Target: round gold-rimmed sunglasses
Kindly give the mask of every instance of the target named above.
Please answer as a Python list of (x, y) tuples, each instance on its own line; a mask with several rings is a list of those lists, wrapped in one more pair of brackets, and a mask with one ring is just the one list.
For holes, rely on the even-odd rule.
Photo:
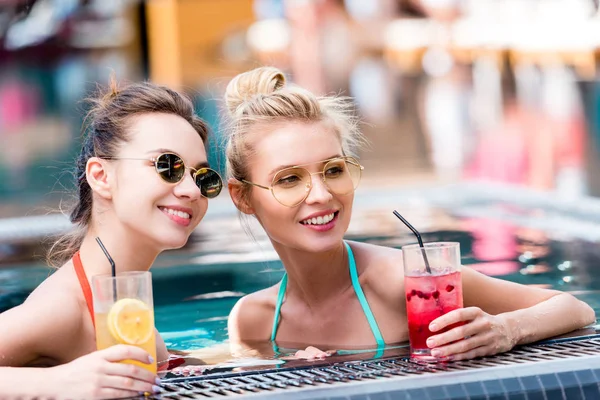
[(190, 170), (193, 179), (203, 196), (210, 199), (217, 197), (220, 193), (223, 187), (223, 182), (217, 171), (207, 167), (193, 168), (185, 166), (183, 159), (175, 153), (167, 152), (151, 158), (106, 157), (99, 157), (108, 160), (135, 160), (148, 161), (152, 162), (158, 175), (166, 182), (172, 184), (177, 184), (184, 178), (186, 170)]
[(299, 165), (286, 168), (279, 171), (274, 175), (271, 186), (265, 186), (245, 180), (240, 181), (263, 189), (270, 190), (274, 198), (281, 204), (288, 207), (294, 207), (299, 205), (308, 197), (313, 186), (312, 179), (312, 175), (321, 175), (324, 183), (331, 192), (338, 195), (345, 195), (353, 192), (359, 184), (364, 167), (354, 158), (349, 156), (337, 157), (319, 162), (325, 163), (322, 171), (311, 173), (304, 167), (315, 163)]

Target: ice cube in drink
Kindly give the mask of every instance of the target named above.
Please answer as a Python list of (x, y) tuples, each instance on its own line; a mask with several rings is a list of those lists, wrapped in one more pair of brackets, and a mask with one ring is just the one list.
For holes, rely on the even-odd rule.
[[(425, 361), (436, 361), (426, 343), (427, 339), (434, 334), (429, 329), (429, 324), (435, 319), (453, 310), (463, 307), (461, 276), (460, 270), (440, 275), (405, 276), (405, 288), (411, 357)], [(439, 334), (453, 328), (453, 325), (435, 333)]]

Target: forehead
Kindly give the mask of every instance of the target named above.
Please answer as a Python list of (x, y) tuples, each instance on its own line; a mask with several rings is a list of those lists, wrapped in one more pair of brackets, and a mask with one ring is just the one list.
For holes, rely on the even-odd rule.
[(196, 164), (201, 162), (205, 162), (207, 158), (204, 144), (200, 136), (186, 120), (179, 116), (173, 114), (159, 113), (146, 113), (138, 116), (132, 119), (128, 128), (129, 138), (129, 142), (122, 147), (121, 152), (141, 152), (146, 153), (156, 149), (167, 149), (180, 155), (187, 162)]
[(342, 146), (338, 135), (333, 128), (324, 123), (311, 123), (292, 122), (276, 126), (267, 131), (257, 133), (258, 138), (254, 140), (253, 147), (255, 151), (254, 162), (257, 166), (269, 169), (282, 165), (300, 165), (322, 160), (337, 154), (342, 155)]

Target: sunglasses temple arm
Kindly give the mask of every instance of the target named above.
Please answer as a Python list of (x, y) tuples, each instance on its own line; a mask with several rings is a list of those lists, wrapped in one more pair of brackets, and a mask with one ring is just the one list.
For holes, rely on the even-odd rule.
[(261, 185), (251, 182), (244, 180), (240, 180), (241, 182), (249, 184), (263, 189), (270, 190), (271, 190), (271, 188)]

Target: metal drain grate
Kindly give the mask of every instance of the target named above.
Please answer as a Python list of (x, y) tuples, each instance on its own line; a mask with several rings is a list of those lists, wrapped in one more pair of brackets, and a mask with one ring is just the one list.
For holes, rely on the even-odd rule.
[(508, 353), (471, 360), (440, 364), (417, 364), (404, 357), (395, 357), (366, 361), (349, 361), (340, 363), (287, 368), (281, 368), (259, 371), (251, 371), (185, 378), (178, 378), (164, 382), (160, 399), (223, 398), (237, 397), (241, 395), (280, 392), (284, 391), (289, 393), (291, 389), (340, 386), (346, 383), (392, 378), (405, 380), (429, 374), (445, 375), (449, 372), (473, 371), (495, 367), (502, 367), (594, 356), (600, 356), (600, 335), (589, 338), (570, 339), (529, 346), (519, 347)]

